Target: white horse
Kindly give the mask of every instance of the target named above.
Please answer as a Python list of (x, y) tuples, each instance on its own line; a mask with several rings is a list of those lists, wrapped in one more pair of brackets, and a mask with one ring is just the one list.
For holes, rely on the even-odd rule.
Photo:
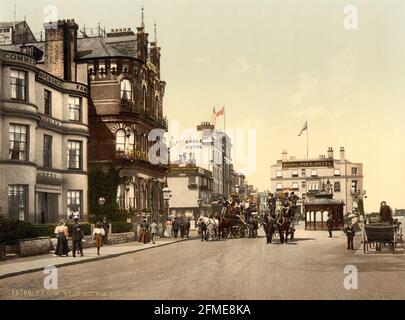
[(219, 238), (219, 221), (218, 219), (214, 219), (203, 216), (200, 216), (197, 221), (198, 225), (199, 224), (202, 222), (204, 222), (207, 227), (207, 230), (208, 240), (218, 240)]

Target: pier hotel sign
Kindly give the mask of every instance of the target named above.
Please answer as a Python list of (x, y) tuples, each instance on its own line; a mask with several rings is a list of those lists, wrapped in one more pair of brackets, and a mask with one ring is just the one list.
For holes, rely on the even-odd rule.
[(334, 167), (334, 163), (333, 159), (328, 160), (328, 159), (324, 160), (317, 160), (297, 161), (290, 161), (282, 162), (282, 167), (283, 169), (296, 168), (304, 168), (309, 167), (307, 168), (320, 167)]

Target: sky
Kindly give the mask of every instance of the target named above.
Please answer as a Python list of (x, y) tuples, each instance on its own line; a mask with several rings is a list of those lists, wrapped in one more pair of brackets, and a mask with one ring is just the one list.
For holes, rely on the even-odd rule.
[[(17, 21), (26, 18), (34, 33), (40, 33), (42, 24), (50, 13), (61, 19), (74, 18), (80, 28), (85, 24), (87, 28), (96, 27), (100, 23), (107, 31), (113, 28), (135, 27), (140, 25), (141, 5), (145, 7), (145, 25), (152, 38), (154, 21), (156, 21), (158, 42), (162, 48), (161, 77), (167, 84), (164, 101), (164, 110), (171, 123), (179, 123), (181, 128), (195, 128), (198, 123), (210, 120), (213, 108), (225, 106), (226, 130), (240, 131), (246, 142), (234, 141), (234, 148), (249, 153), (246, 145), (249, 129), (256, 130), (255, 146), (255, 170), (248, 175), (248, 181), (262, 190), (270, 189), (270, 166), (280, 159), (282, 150), (286, 149), (291, 156), (306, 157), (306, 135), (297, 136), (304, 123), (308, 120), (309, 151), (310, 158), (325, 154), (328, 147), (333, 147), (337, 156), (340, 146), (345, 146), (347, 160), (364, 163), (364, 184), (368, 197), (365, 201), (366, 211), (378, 211), (380, 200), (385, 200), (394, 208), (405, 208), (403, 184), (405, 180), (404, 150), (405, 82), (405, 2), (401, 0), (380, 1), (376, 0), (203, 0), (173, 0), (59, 1), (17, 1)], [(346, 29), (344, 23), (347, 16), (343, 9), (348, 5), (355, 5), (358, 14), (357, 29)], [(0, 0), (0, 21), (13, 21), (13, 1)], [(235, 163), (236, 169), (242, 171), (246, 166), (242, 163)], [(223, 119), (219, 118), (217, 126), (223, 129)]]

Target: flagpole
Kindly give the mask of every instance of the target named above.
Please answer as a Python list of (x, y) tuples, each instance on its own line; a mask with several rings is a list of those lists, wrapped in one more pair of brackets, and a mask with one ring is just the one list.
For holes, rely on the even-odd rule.
[[(224, 133), (226, 130), (226, 119), (225, 121), (226, 116), (225, 109), (224, 110)], [(223, 107), (224, 109), (224, 106)]]
[(308, 124), (307, 126), (307, 131), (306, 129), (307, 135), (307, 161), (309, 158), (309, 144), (308, 139), (309, 141), (309, 137), (308, 130), (309, 132), (308, 128)]

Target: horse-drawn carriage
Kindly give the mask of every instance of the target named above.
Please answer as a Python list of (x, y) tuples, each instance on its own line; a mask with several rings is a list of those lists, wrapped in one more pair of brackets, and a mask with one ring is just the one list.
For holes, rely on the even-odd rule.
[(266, 234), (268, 243), (272, 243), (275, 239), (279, 239), (281, 243), (287, 242), (289, 236), (292, 241), (295, 235), (295, 225), (298, 224), (299, 216), (297, 213), (297, 204), (298, 197), (293, 192), (289, 195), (288, 193), (281, 193), (275, 196), (272, 193), (268, 199), (268, 204), (269, 212), (264, 216), (263, 223), (264, 230)]
[(248, 231), (248, 226), (247, 221), (249, 214), (252, 209), (250, 203), (241, 199), (237, 194), (232, 195), (230, 200), (226, 201), (222, 200), (218, 201), (212, 203), (213, 216), (219, 221), (218, 232), (218, 236), (223, 239), (230, 238), (244, 238)]
[(376, 250), (380, 251), (382, 246), (388, 245), (392, 253), (395, 253), (395, 248), (398, 242), (402, 242), (402, 230), (401, 223), (395, 220), (394, 223), (371, 223), (364, 226), (363, 239), (363, 249), (364, 253), (367, 253), (371, 246), (375, 246)]

